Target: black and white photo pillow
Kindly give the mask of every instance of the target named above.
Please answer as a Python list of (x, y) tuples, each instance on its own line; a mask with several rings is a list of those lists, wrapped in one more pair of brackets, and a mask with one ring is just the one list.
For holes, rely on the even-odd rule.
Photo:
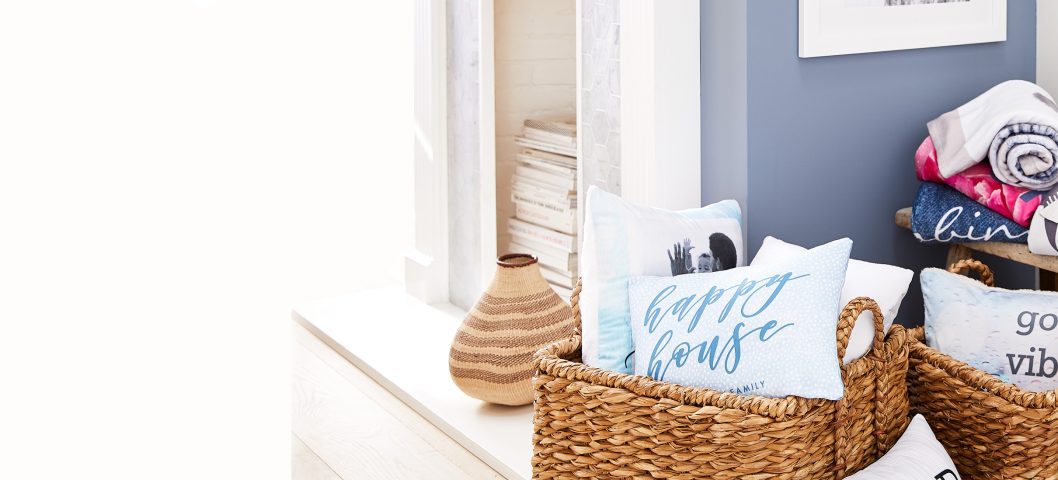
[(704, 273), (727, 270), (738, 266), (738, 250), (730, 237), (722, 232), (714, 232), (701, 245), (690, 238), (684, 238), (680, 241), (674, 243), (667, 253), (671, 274), (675, 276), (693, 273)]
[(1036, 254), (1053, 256), (1058, 255), (1058, 185), (1044, 194), (1031, 222), (1028, 239), (1028, 247), (1031, 252)]
[(699, 208), (673, 211), (634, 204), (594, 186), (589, 186), (585, 203), (585, 217), (581, 249), (578, 253), (582, 288), (580, 299), (582, 335), (582, 356), (584, 364), (631, 375), (633, 367), (628, 360), (633, 349), (628, 293), (628, 280), (633, 276), (672, 276), (732, 269), (746, 264), (741, 209), (735, 200), (725, 200)]

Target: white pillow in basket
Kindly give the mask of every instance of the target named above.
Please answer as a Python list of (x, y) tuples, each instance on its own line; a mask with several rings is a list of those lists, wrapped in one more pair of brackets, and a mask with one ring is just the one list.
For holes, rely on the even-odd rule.
[(662, 381), (735, 393), (774, 397), (794, 396), (840, 400), (844, 392), (837, 352), (836, 333), (840, 308), (839, 300), (852, 242), (846, 238), (820, 246), (774, 265), (752, 266), (725, 271), (674, 277), (633, 277), (629, 283), (629, 297), (635, 344), (635, 373)]
[(910, 424), (896, 444), (886, 454), (864, 469), (846, 478), (846, 480), (962, 480), (953, 462), (943, 446), (936, 438), (923, 415), (915, 415)]
[(727, 200), (700, 208), (674, 211), (635, 205), (592, 185), (587, 192), (584, 235), (580, 261), (582, 284), (580, 303), (582, 326), (582, 357), (585, 364), (622, 373), (632, 373), (633, 342), (629, 325), (628, 280), (633, 275), (660, 275), (669, 276), (701, 271), (725, 270), (745, 264), (740, 208), (736, 201)]
[[(891, 265), (871, 263), (850, 258), (840, 301), (843, 308), (853, 298), (862, 296), (871, 298), (877, 302), (883, 315), (884, 333), (887, 333), (896, 318), (902, 301), (913, 278), (913, 271)], [(865, 311), (858, 318), (851, 335), (844, 359), (846, 365), (868, 353), (872, 345), (874, 336), (873, 312)], [(768, 235), (750, 265), (769, 265), (792, 257), (807, 250)]]
[(943, 353), (1028, 391), (1041, 392), (1058, 388), (1058, 293), (1029, 290), (1010, 290), (987, 286), (977, 280), (936, 268), (926, 268), (920, 275), (925, 309), (924, 330), (927, 345)]

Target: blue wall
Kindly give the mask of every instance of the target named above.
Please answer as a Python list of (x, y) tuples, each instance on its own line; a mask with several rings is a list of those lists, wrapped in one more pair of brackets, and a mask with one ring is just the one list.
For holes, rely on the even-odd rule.
[[(918, 271), (927, 266), (943, 266), (946, 251), (945, 247), (919, 245), (908, 232), (893, 225), (894, 211), (912, 204), (918, 185), (913, 168), (913, 153), (927, 133), (925, 122), (965, 102), (995, 84), (1011, 78), (1035, 80), (1036, 21), (1034, 1), (1014, 0), (1008, 2), (1008, 41), (999, 43), (804, 59), (798, 58), (797, 1), (749, 0), (746, 13), (746, 129), (748, 133), (746, 198), (749, 250), (755, 252), (767, 234), (810, 247), (845, 236), (854, 240), (853, 256), (862, 260), (900, 265)], [(1031, 288), (1034, 284), (1034, 270), (1008, 262), (981, 257), (996, 267), (999, 285), (1012, 288)], [(900, 323), (921, 324), (922, 306), (917, 276), (901, 311)], [(703, 157), (703, 177), (709, 175), (708, 164), (724, 159)], [(709, 107), (703, 101), (703, 130), (715, 127), (705, 121)], [(709, 49), (703, 48), (703, 67), (711, 62)], [(715, 200), (705, 191), (702, 200)], [(704, 192), (711, 180), (703, 178)], [(703, 29), (712, 20), (703, 19)], [(705, 17), (712, 9), (702, 8)]]
[(719, 161), (705, 161), (702, 166), (702, 188), (704, 204), (730, 198), (737, 200), (744, 208), (747, 203), (748, 181), (748, 146), (750, 137), (747, 131), (747, 23), (746, 19), (747, 5), (744, 1), (718, 0), (702, 0), (701, 5), (701, 59), (700, 66), (702, 113), (701, 155), (703, 159), (723, 159)]

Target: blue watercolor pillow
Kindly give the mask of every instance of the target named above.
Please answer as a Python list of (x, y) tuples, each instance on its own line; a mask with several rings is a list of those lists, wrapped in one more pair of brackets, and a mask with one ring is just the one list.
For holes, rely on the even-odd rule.
[(718, 272), (674, 277), (634, 277), (628, 285), (635, 351), (635, 373), (668, 382), (742, 394), (776, 397), (791, 395), (807, 398), (841, 399), (843, 391), (836, 337), (841, 294), (852, 243), (847, 237), (812, 249), (787, 260), (764, 266), (753, 266)]
[(582, 357), (586, 365), (629, 374), (633, 372), (632, 358), (633, 344), (629, 323), (628, 280), (632, 275), (656, 275), (675, 276), (698, 272), (725, 270), (745, 265), (746, 259), (742, 235), (741, 212), (737, 201), (727, 200), (696, 209), (673, 211), (636, 205), (592, 185), (587, 193), (583, 243), (580, 255), (580, 269), (582, 284), (580, 303), (582, 326)]
[(943, 353), (1028, 391), (1041, 392), (1058, 388), (1058, 293), (1029, 290), (1010, 290), (987, 286), (976, 280), (940, 269), (928, 268), (922, 271), (920, 277), (925, 309), (924, 330), (927, 345)]

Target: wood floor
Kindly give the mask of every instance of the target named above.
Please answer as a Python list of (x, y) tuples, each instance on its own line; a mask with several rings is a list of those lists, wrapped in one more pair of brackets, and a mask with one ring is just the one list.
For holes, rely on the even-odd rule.
[(296, 480), (375, 479), (433, 479), (462, 478), (485, 479), (502, 477), (400, 401), (300, 325), (293, 324), (292, 365), (293, 418), (292, 433), (292, 478)]

